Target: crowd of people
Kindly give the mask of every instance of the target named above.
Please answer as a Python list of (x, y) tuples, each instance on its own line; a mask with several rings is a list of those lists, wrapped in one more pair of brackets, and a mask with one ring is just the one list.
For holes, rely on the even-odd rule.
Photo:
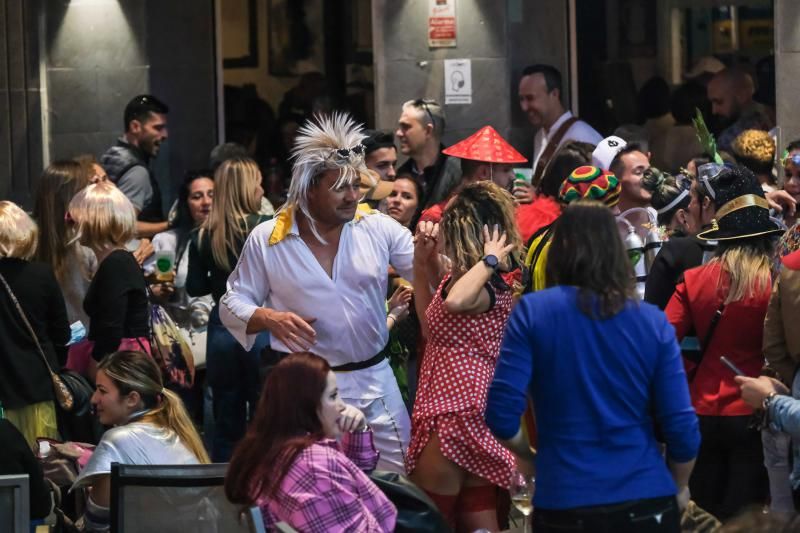
[[(394, 132), (365, 130), (345, 112), (317, 113), (293, 131), (289, 184), (273, 183), (244, 147), (228, 142), (211, 151), (208, 168), (188, 170), (169, 210), (150, 166), (168, 135), (168, 106), (151, 95), (137, 96), (124, 109), (124, 135), (99, 158), (86, 154), (51, 163), (39, 181), (32, 212), (0, 200), (0, 415), (1, 474), (24, 472), (31, 476), (31, 519), (92, 532), (109, 529), (111, 464), (229, 464), (224, 493), (236, 505), (259, 507), (268, 530), (282, 522), (300, 531), (393, 531), (407, 517), (408, 494), (399, 499), (379, 481), (379, 470), (406, 476), (414, 499), (454, 531), (500, 531), (509, 527), (511, 501), (538, 532), (575, 531), (656, 532), (738, 530), (745, 521), (792, 529), (800, 491), (800, 387), (800, 336), (794, 328), (800, 299), (800, 227), (795, 213), (800, 191), (800, 139), (778, 156), (769, 110), (754, 102), (752, 78), (735, 67), (720, 69), (674, 90), (654, 79), (643, 87), (644, 127), (622, 127), (605, 138), (565, 107), (559, 70), (536, 64), (521, 72), (518, 103), (536, 132), (530, 161), (489, 125), (445, 148), (446, 116), (438, 101), (420, 98), (403, 103)], [(191, 354), (187, 381), (167, 371), (154, 329), (155, 307), (165, 310)], [(694, 108), (705, 110), (716, 144), (685, 124)], [(80, 414), (63, 404), (63, 385), (88, 406)], [(47, 467), (56, 459), (72, 466), (67, 478)], [(84, 505), (68, 505), (77, 493)]]

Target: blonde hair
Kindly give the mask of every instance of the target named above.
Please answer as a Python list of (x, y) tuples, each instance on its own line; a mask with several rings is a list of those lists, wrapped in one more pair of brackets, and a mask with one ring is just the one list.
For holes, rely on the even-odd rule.
[[(55, 161), (47, 167), (40, 178), (37, 188), (33, 214), (39, 225), (40, 235), (36, 256), (38, 260), (50, 264), (59, 282), (63, 282), (68, 266), (77, 254), (79, 245), (72, 237), (73, 228), (65, 223), (65, 217), (70, 202), (77, 192), (88, 185), (88, 173), (77, 161)], [(84, 265), (82, 261), (75, 261), (76, 264)], [(89, 273), (85, 272), (87, 279)]]
[(246, 227), (245, 222), (247, 215), (257, 213), (260, 207), (256, 194), (256, 188), (261, 182), (261, 175), (257, 164), (250, 158), (233, 158), (223, 162), (214, 174), (215, 189), (214, 205), (208, 218), (201, 228), (201, 237), (208, 231), (213, 259), (218, 266), (226, 270), (230, 270), (229, 252), (238, 258), (241, 244), (251, 229)]
[[(733, 241), (729, 243), (720, 240), (715, 257), (709, 263), (718, 263), (728, 275), (727, 295), (723, 301), (727, 304), (756, 296), (771, 287), (771, 264), (770, 259), (773, 247), (770, 237), (757, 237), (749, 239)], [(726, 287), (720, 287), (723, 291)]]
[(481, 260), (484, 254), (484, 246), (483, 229), (486, 224), (492, 232), (495, 224), (499, 225), (499, 230), (506, 233), (507, 243), (515, 246), (510, 255), (512, 261), (519, 263), (522, 251), (522, 242), (515, 219), (515, 203), (509, 192), (489, 181), (481, 181), (466, 186), (446, 207), (440, 227), (447, 255), (452, 260), (452, 273), (464, 273)]
[(134, 207), (128, 198), (113, 184), (108, 181), (87, 186), (76, 194), (69, 204), (69, 215), (76, 225), (76, 239), (80, 239), (81, 244), (93, 249), (101, 249), (124, 245), (136, 236), (136, 213)]
[(114, 383), (122, 397), (134, 391), (138, 393), (147, 411), (140, 420), (158, 427), (169, 429), (175, 432), (181, 441), (195, 456), (200, 463), (210, 463), (210, 459), (199, 435), (180, 398), (173, 392), (164, 388), (160, 370), (151, 357), (140, 351), (119, 351), (109, 355), (98, 364), (98, 370), (102, 370)]
[(38, 227), (32, 218), (15, 203), (8, 201), (0, 201), (0, 258), (14, 258), (26, 260), (32, 259), (36, 251), (38, 238)]

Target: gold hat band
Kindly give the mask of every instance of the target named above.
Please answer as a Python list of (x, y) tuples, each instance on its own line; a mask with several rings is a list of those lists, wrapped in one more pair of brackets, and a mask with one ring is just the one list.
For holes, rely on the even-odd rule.
[(748, 207), (758, 207), (769, 210), (769, 204), (765, 198), (755, 194), (746, 194), (730, 201), (723, 205), (716, 213), (715, 219), (720, 220), (725, 216), (735, 211)]

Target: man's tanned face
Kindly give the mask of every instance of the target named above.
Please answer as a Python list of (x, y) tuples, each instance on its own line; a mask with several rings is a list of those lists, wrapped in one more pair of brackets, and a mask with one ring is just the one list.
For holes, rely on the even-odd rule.
[(365, 156), (365, 163), (368, 168), (378, 173), (382, 180), (390, 181), (394, 181), (396, 177), (397, 155), (397, 150), (393, 147), (377, 148)]

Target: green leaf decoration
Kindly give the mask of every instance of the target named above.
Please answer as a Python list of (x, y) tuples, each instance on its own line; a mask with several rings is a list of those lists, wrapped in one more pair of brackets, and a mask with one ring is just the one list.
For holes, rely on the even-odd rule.
[(717, 147), (715, 139), (708, 129), (700, 110), (696, 108), (696, 116), (692, 120), (699, 141), (705, 152), (711, 155), (714, 162), (721, 165), (725, 163), (717, 151)]

